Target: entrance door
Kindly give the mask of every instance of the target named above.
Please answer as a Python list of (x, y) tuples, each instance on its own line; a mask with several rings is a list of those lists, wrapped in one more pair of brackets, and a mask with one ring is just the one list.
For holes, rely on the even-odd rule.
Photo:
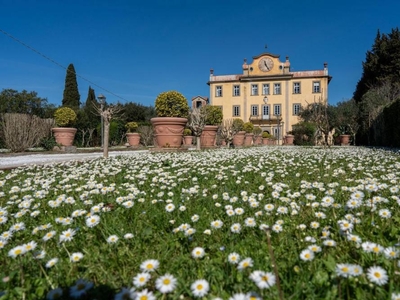
[(262, 119), (264, 120), (268, 120), (270, 119), (269, 106), (270, 105), (263, 105), (262, 110)]

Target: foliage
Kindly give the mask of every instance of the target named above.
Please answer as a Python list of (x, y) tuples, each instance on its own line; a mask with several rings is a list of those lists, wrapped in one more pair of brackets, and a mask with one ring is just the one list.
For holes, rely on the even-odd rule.
[(54, 110), (54, 105), (48, 103), (46, 98), (42, 98), (37, 95), (37, 92), (33, 91), (29, 92), (25, 90), (18, 92), (17, 90), (9, 89), (3, 89), (0, 94), (0, 114), (7, 113), (18, 113), (35, 115), (42, 118), (48, 118), (53, 116)]
[(384, 133), (382, 137), (382, 145), (384, 146), (400, 148), (400, 120), (399, 116), (400, 106), (400, 98), (388, 106), (384, 108), (382, 115), (384, 120)]
[[(99, 103), (97, 102), (94, 89), (90, 88), (92, 87), (90, 85), (88, 89), (88, 95), (85, 104), (83, 108), (85, 112), (85, 113), (89, 118), (90, 119), (96, 119), (97, 115), (95, 109), (95, 107), (99, 105)], [(93, 126), (91, 127), (95, 128), (97, 124), (97, 123), (91, 125)]]
[[(257, 294), (258, 299), (279, 299), (280, 289), (284, 299), (390, 299), (394, 293), (399, 293), (398, 258), (399, 250), (396, 246), (400, 232), (397, 176), (400, 159), (397, 153), (377, 149), (339, 147), (328, 150), (308, 147), (256, 147), (258, 148), (178, 153), (146, 153), (120, 156), (110, 159), (26, 167), (0, 173), (0, 181), (3, 195), (0, 199), (0, 210), (2, 214), (2, 236), (8, 236), (7, 240), (2, 239), (0, 292), (6, 292), (6, 298), (30, 300), (52, 298), (45, 296), (54, 288), (61, 287), (62, 299), (71, 299), (70, 292), (81, 277), (91, 283), (82, 299), (123, 299), (115, 296), (124, 287), (148, 291), (157, 299), (200, 299), (190, 287), (197, 279), (204, 279), (210, 286), (202, 299), (245, 299), (234, 294)], [(157, 283), (166, 272), (177, 278), (176, 285), (166, 294), (162, 294)], [(156, 271), (148, 270), (141, 264), (150, 259), (155, 259)], [(151, 278), (140, 287), (138, 277), (144, 269)], [(379, 283), (371, 270), (374, 265), (383, 269)], [(265, 280), (278, 275), (280, 287), (274, 281), (267, 286)], [(268, 272), (265, 278), (257, 277), (260, 271)], [(54, 258), (59, 259), (53, 267), (48, 263)], [(240, 257), (235, 261), (231, 259), (234, 252)], [(363, 205), (371, 199), (376, 205)], [(356, 265), (360, 273), (354, 273)]]
[(57, 126), (62, 127), (68, 127), (72, 126), (75, 122), (77, 118), (77, 115), (74, 110), (69, 107), (60, 107), (55, 111), (54, 116), (55, 122)]
[(55, 136), (48, 136), (43, 138), (42, 138), (39, 144), (39, 146), (43, 148), (48, 151), (49, 151), (53, 150), (56, 145), (57, 147), (57, 143), (54, 137)]
[(263, 132), (262, 134), (262, 138), (273, 138), (273, 137), (270, 133), (266, 132)]
[(122, 120), (126, 122), (130, 120), (136, 120), (137, 122), (144, 123), (149, 123), (151, 118), (155, 117), (156, 115), (154, 107), (150, 106), (146, 106), (139, 104), (131, 102), (128, 103), (122, 104)]
[(238, 118), (234, 118), (233, 121), (232, 125), (235, 131), (236, 132), (243, 131), (244, 129), (244, 121), (242, 119)]
[(295, 136), (294, 137), (294, 143), (295, 145), (306, 146), (310, 146), (314, 144), (313, 138), (316, 131), (316, 127), (314, 123), (308, 122), (301, 122), (295, 125), (294, 124), (293, 129), (290, 133)]
[(253, 133), (255, 136), (258, 136), (262, 134), (262, 128), (258, 126), (256, 126), (255, 128), (254, 126)]
[(176, 117), (187, 118), (189, 113), (189, 107), (186, 98), (180, 93), (176, 91), (166, 91), (168, 92), (163, 92), (158, 95), (155, 101), (155, 107), (156, 113), (158, 117)]
[(125, 124), (125, 128), (126, 128), (128, 133), (133, 133), (137, 131), (138, 125), (136, 122), (129, 122)]
[(217, 106), (209, 105), (207, 105), (200, 108), (203, 110), (206, 117), (205, 122), (206, 125), (214, 125), (212, 126), (220, 125), (223, 119), (223, 115), (221, 107)]
[(252, 133), (254, 129), (254, 125), (250, 122), (247, 122), (243, 124), (243, 128), (245, 132), (246, 130), (246, 133)]
[(42, 119), (34, 115), (22, 114), (11, 114), (7, 113), (2, 115), (2, 134), (6, 147), (12, 152), (22, 152), (28, 149), (39, 145), (42, 139), (50, 136), (53, 123), (53, 119)]
[(185, 128), (183, 132), (183, 135), (186, 136), (191, 136), (192, 134), (192, 133), (191, 129), (187, 128)]
[(78, 86), (77, 82), (75, 69), (73, 64), (72, 63), (68, 66), (65, 81), (65, 86), (63, 94), (62, 105), (63, 106), (69, 107), (76, 111), (79, 109), (81, 103), (80, 100), (80, 95), (78, 90)]
[(379, 29), (371, 50), (367, 51), (365, 60), (363, 63), (363, 72), (361, 78), (357, 84), (353, 97), (357, 103), (361, 102), (363, 97), (370, 89), (381, 85), (387, 83), (391, 85), (400, 82), (400, 33), (399, 28), (393, 28), (389, 34), (381, 34)]

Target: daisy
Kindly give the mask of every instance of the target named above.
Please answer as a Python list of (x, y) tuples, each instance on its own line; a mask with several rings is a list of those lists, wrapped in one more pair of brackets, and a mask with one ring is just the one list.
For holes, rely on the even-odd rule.
[(318, 222), (314, 221), (315, 222), (311, 222), (310, 225), (311, 228), (316, 229), (320, 227), (320, 224)]
[(276, 280), (276, 276), (273, 273), (261, 271), (255, 271), (250, 274), (249, 278), (261, 289), (269, 288), (275, 285)]
[(240, 208), (237, 208), (234, 210), (236, 215), (242, 215), (244, 213), (244, 209)]
[(93, 283), (85, 280), (83, 279), (78, 279), (75, 284), (75, 285), (70, 288), (70, 296), (74, 298), (79, 298), (83, 295), (86, 294), (87, 291), (93, 287)]
[(56, 233), (56, 231), (51, 231), (47, 233), (45, 234), (47, 235), (43, 236), (42, 240), (45, 241), (47, 241), (51, 239)]
[(25, 249), (25, 253), (26, 252), (33, 250), (37, 247), (37, 243), (34, 241), (32, 241), (28, 243), (23, 245)]
[(246, 218), (245, 221), (245, 225), (248, 227), (255, 227), (256, 225), (255, 219), (253, 218)]
[(277, 233), (281, 232), (283, 229), (283, 227), (279, 224), (275, 224), (272, 226), (272, 230)]
[(336, 274), (339, 276), (347, 278), (351, 275), (351, 265), (347, 264), (337, 264), (336, 267)]
[(86, 225), (89, 227), (93, 227), (99, 224), (100, 220), (100, 217), (97, 215), (93, 215), (89, 216), (86, 220)]
[(0, 249), (3, 249), (8, 242), (6, 242), (8, 241), (2, 238), (0, 238)]
[(156, 298), (152, 292), (146, 289), (139, 292), (136, 292), (136, 295), (134, 299), (139, 300), (155, 300)]
[(159, 261), (157, 260), (152, 259), (142, 262), (142, 264), (140, 265), (140, 269), (145, 272), (151, 272), (155, 270), (159, 267)]
[(199, 220), (199, 216), (196, 214), (191, 217), (192, 222), (197, 222)]
[(304, 261), (310, 261), (314, 259), (314, 252), (308, 249), (303, 250), (300, 254), (300, 258)]
[(191, 253), (193, 258), (200, 258), (204, 257), (205, 253), (204, 249), (200, 247), (197, 247), (193, 249)]
[(196, 231), (194, 228), (190, 228), (185, 231), (185, 236), (189, 236), (193, 235)]
[(131, 239), (135, 236), (131, 233), (126, 233), (124, 236), (125, 239)]
[(177, 279), (173, 276), (169, 274), (165, 274), (157, 279), (155, 283), (157, 289), (163, 294), (171, 292), (175, 289), (177, 281)]
[(117, 243), (118, 239), (119, 240), (118, 236), (114, 235), (112, 235), (107, 238), (107, 242), (110, 244), (114, 244)]
[(232, 225), (230, 229), (232, 233), (240, 233), (241, 229), (241, 227), (240, 223), (236, 223)]
[(398, 250), (393, 247), (387, 247), (389, 248), (385, 248), (383, 252), (384, 252), (385, 257), (389, 259), (395, 259), (399, 257), (399, 250)]
[(265, 210), (269, 212), (273, 211), (274, 207), (274, 205), (272, 204), (266, 204), (264, 207)]
[(240, 255), (234, 252), (235, 253), (232, 253), (228, 255), (228, 259), (229, 263), (234, 264), (238, 264), (238, 263), (240, 259)]
[(321, 252), (321, 247), (317, 245), (313, 244), (314, 245), (307, 246), (309, 247), (307, 248), (315, 253)]
[(47, 262), (45, 266), (47, 267), (45, 268), (50, 268), (54, 266), (58, 261), (58, 258), (53, 258)]
[(174, 211), (175, 207), (175, 205), (171, 203), (167, 205), (166, 205), (165, 209), (167, 212), (171, 212)]
[(239, 262), (238, 266), (238, 270), (243, 270), (249, 267), (252, 267), (253, 265), (253, 261), (250, 257), (246, 258)]
[(211, 227), (217, 229), (221, 228), (223, 226), (223, 222), (219, 220), (215, 220), (217, 221), (212, 221), (211, 223)]
[(391, 300), (400, 300), (400, 293), (392, 293), (391, 296)]
[(13, 257), (11, 258), (16, 258), (18, 256), (22, 255), (26, 253), (25, 247), (23, 246), (17, 246), (13, 248), (8, 252), (8, 256)]
[(389, 278), (388, 277), (386, 270), (378, 266), (371, 266), (367, 271), (367, 276), (370, 281), (378, 285), (383, 285), (387, 283)]
[(68, 230), (63, 231), (59, 238), (60, 243), (67, 241), (71, 241), (73, 238), (76, 232), (76, 231), (72, 229), (68, 229)]
[(203, 297), (208, 293), (209, 289), (209, 284), (206, 280), (202, 279), (197, 280), (191, 284), (191, 290), (194, 296), (195, 297), (199, 298)]
[(334, 247), (336, 246), (336, 242), (333, 240), (325, 240), (323, 243), (323, 245), (327, 246)]
[(363, 270), (361, 266), (357, 265), (350, 265), (350, 274), (353, 276), (358, 276), (362, 274), (363, 274)]
[(46, 299), (50, 300), (62, 298), (60, 297), (63, 295), (63, 291), (62, 288), (58, 288), (50, 290), (47, 294)]
[(151, 279), (151, 275), (147, 272), (143, 272), (136, 275), (133, 279), (133, 285), (137, 286), (135, 287), (140, 287), (145, 286), (147, 282)]
[(228, 299), (231, 300), (249, 300), (249, 296), (247, 294), (241, 293), (237, 293), (233, 295)]
[(80, 252), (75, 252), (77, 253), (72, 253), (70, 257), (70, 261), (73, 262), (78, 262), (83, 258), (83, 254)]
[(386, 209), (383, 209), (379, 210), (379, 216), (383, 218), (387, 218), (386, 219), (391, 217), (391, 213), (390, 210)]

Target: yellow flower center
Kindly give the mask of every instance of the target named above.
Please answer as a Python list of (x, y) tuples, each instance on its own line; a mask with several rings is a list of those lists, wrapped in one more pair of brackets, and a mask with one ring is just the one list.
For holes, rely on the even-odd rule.
[(381, 276), (382, 275), (378, 272), (375, 272), (374, 275), (376, 278), (380, 278)]
[(343, 267), (341, 270), (346, 273), (349, 271), (348, 267)]
[(199, 283), (196, 287), (197, 290), (202, 290), (203, 288), (204, 287), (200, 284)]
[(153, 269), (153, 264), (149, 263), (151, 264), (148, 264), (146, 268), (149, 269)]
[(170, 279), (166, 278), (163, 280), (163, 284), (166, 285), (170, 284), (171, 283)]

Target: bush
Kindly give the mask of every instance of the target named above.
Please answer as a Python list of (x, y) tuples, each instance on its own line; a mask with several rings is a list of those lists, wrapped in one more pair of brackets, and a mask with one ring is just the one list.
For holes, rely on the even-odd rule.
[(155, 101), (155, 106), (156, 112), (158, 117), (176, 117), (187, 118), (189, 114), (189, 107), (186, 98), (180, 93), (176, 91), (166, 91), (168, 92), (163, 92), (158, 95)]
[(125, 124), (125, 128), (126, 128), (128, 133), (133, 133), (137, 131), (138, 125), (136, 122), (129, 122)]
[(68, 107), (61, 107), (56, 110), (54, 114), (54, 117), (56, 125), (60, 127), (67, 127), (71, 126), (75, 123), (77, 116), (74, 110)]
[(185, 128), (183, 132), (183, 135), (186, 136), (191, 136), (192, 135), (192, 131), (188, 128)]
[(234, 120), (233, 118), (233, 122), (232, 126), (234, 130), (234, 131), (238, 132), (239, 131), (243, 131), (244, 129), (244, 122), (243, 120), (239, 118), (235, 118)]
[(273, 137), (270, 133), (266, 132), (263, 132), (262, 134), (262, 138), (273, 138)]
[(246, 122), (245, 124), (244, 122), (243, 128), (246, 132), (247, 133), (252, 133), (254, 129), (254, 125), (250, 122)]
[(205, 122), (206, 125), (211, 125), (216, 126), (214, 125), (219, 125), (222, 123), (223, 117), (222, 109), (219, 107), (218, 106), (206, 105), (201, 108), (204, 112), (206, 117)]
[(261, 127), (254, 127), (253, 132), (255, 136), (259, 136), (262, 132), (262, 131)]
[(316, 129), (316, 128), (315, 124), (308, 122), (303, 122), (293, 125), (293, 129), (290, 133), (294, 135), (294, 144), (297, 145), (310, 146), (314, 144), (313, 139)]
[(56, 145), (57, 147), (57, 143), (54, 137), (55, 136), (49, 136), (44, 138), (40, 141), (40, 142), (39, 146), (43, 148), (48, 151), (54, 150), (53, 149)]

